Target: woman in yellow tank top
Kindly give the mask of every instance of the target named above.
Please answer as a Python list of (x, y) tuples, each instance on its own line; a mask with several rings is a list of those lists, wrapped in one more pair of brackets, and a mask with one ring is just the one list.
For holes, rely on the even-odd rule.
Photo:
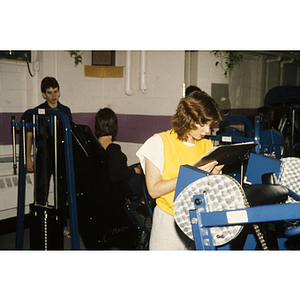
[[(173, 216), (173, 202), (178, 173), (180, 165), (195, 163), (198, 159), (212, 148), (212, 144), (211, 140), (205, 138), (205, 135), (210, 132), (210, 129), (223, 119), (223, 115), (219, 106), (209, 95), (202, 91), (195, 91), (180, 100), (175, 114), (172, 121), (173, 127), (171, 130), (157, 134), (147, 140), (137, 153), (144, 171), (148, 191), (152, 198), (156, 199), (156, 206), (154, 210), (153, 223), (150, 240), (150, 250), (176, 250), (193, 249), (193, 241), (189, 240), (180, 230), (175, 223)], [(213, 161), (201, 167), (202, 170), (216, 174), (220, 172), (223, 166), (217, 166), (217, 161)]]

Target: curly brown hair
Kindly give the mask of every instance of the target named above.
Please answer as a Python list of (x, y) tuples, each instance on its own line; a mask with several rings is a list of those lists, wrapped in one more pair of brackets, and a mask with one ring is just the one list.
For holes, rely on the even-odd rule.
[(211, 127), (215, 126), (216, 124), (224, 119), (224, 117), (220, 107), (215, 101), (215, 100), (206, 93), (200, 90), (201, 91), (195, 91), (180, 100), (175, 114), (174, 115), (172, 120), (173, 128), (179, 139), (183, 141), (187, 140), (187, 136), (190, 130), (195, 130), (197, 124), (203, 125), (209, 123), (210, 123)]

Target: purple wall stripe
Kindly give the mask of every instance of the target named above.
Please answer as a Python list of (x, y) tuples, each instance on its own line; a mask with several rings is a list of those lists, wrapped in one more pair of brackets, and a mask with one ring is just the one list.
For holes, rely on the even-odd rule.
[[(170, 116), (160, 116), (138, 115), (132, 115), (118, 114), (118, 133), (116, 137), (116, 141), (123, 142), (139, 143), (143, 143), (151, 136), (155, 133), (170, 129), (172, 126), (171, 119), (173, 118)], [(82, 124), (87, 125), (94, 131), (95, 113), (72, 113), (73, 121), (77, 124)]]
[[(21, 117), (23, 113), (0, 113), (0, 145), (12, 145), (12, 138), (11, 121), (11, 117), (14, 116), (17, 123), (20, 122), (21, 118)], [(17, 144), (19, 140), (18, 138), (19, 136), (17, 133), (16, 136), (16, 140)]]
[[(118, 114), (119, 128), (116, 141), (134, 143), (143, 143), (151, 136), (156, 133), (170, 129), (172, 126), (172, 116), (162, 116), (140, 115), (134, 115)], [(11, 116), (15, 116), (17, 124), (21, 119), (22, 113), (0, 113), (0, 145), (12, 145), (11, 124)], [(72, 113), (74, 123), (79, 124), (88, 125), (94, 132), (94, 122), (96, 113)], [(230, 114), (241, 115), (250, 115), (256, 113), (256, 109), (232, 109)], [(17, 143), (18, 141), (18, 134), (17, 136)]]

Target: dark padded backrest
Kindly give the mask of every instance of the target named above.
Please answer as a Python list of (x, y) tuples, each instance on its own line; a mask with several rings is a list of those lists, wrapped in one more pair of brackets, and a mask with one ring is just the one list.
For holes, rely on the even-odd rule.
[(124, 207), (126, 200), (122, 187), (116, 183), (111, 182), (109, 175), (108, 160), (107, 154), (89, 127), (85, 125), (77, 125), (71, 123), (72, 131), (72, 135), (75, 179), (76, 183), (78, 222), (80, 234), (86, 248), (90, 250), (116, 248), (127, 249), (133, 246), (133, 241), (138, 233), (126, 214)]
[(89, 204), (91, 210), (96, 210), (105, 209), (108, 207), (123, 207), (124, 203), (124, 196), (118, 186), (110, 181), (108, 165), (108, 158), (104, 149), (90, 128), (85, 125), (78, 125), (73, 123), (71, 124), (73, 140), (73, 148), (74, 164), (76, 187), (76, 193), (82, 195), (83, 201)]
[(85, 157), (90, 157), (97, 154), (100, 155), (101, 159), (106, 160), (107, 160), (106, 154), (105, 151), (93, 132), (92, 131), (87, 125), (78, 125), (74, 123), (71, 124), (73, 139), (78, 149), (81, 149), (83, 155), (87, 156)]
[(281, 185), (265, 184), (258, 184), (260, 185), (255, 185), (245, 186), (244, 189), (247, 200), (251, 207), (255, 206), (272, 204), (283, 203), (287, 200), (288, 196), (288, 192), (287, 188)]

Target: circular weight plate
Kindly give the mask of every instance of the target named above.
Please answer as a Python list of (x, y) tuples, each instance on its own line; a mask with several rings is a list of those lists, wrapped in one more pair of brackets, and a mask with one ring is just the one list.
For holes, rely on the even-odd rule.
[[(174, 219), (179, 227), (189, 238), (194, 239), (190, 218), (189, 211), (195, 209), (193, 201), (193, 196), (196, 195), (205, 194), (206, 210), (208, 212), (239, 209), (245, 208), (245, 201), (246, 197), (243, 190), (238, 182), (230, 176), (218, 174), (219, 175), (212, 175), (204, 177), (195, 181), (189, 185), (179, 194), (174, 203)], [(244, 226), (239, 225), (234, 226), (212, 227), (211, 232), (215, 246), (220, 246), (229, 242), (239, 234), (243, 227)]]
[[(287, 157), (281, 159), (281, 166), (278, 178), (279, 184), (280, 184), (286, 187), (290, 190), (299, 195), (300, 195), (300, 159), (296, 157)], [(298, 202), (293, 198), (289, 196), (287, 202), (286, 200), (287, 203), (294, 202)]]

